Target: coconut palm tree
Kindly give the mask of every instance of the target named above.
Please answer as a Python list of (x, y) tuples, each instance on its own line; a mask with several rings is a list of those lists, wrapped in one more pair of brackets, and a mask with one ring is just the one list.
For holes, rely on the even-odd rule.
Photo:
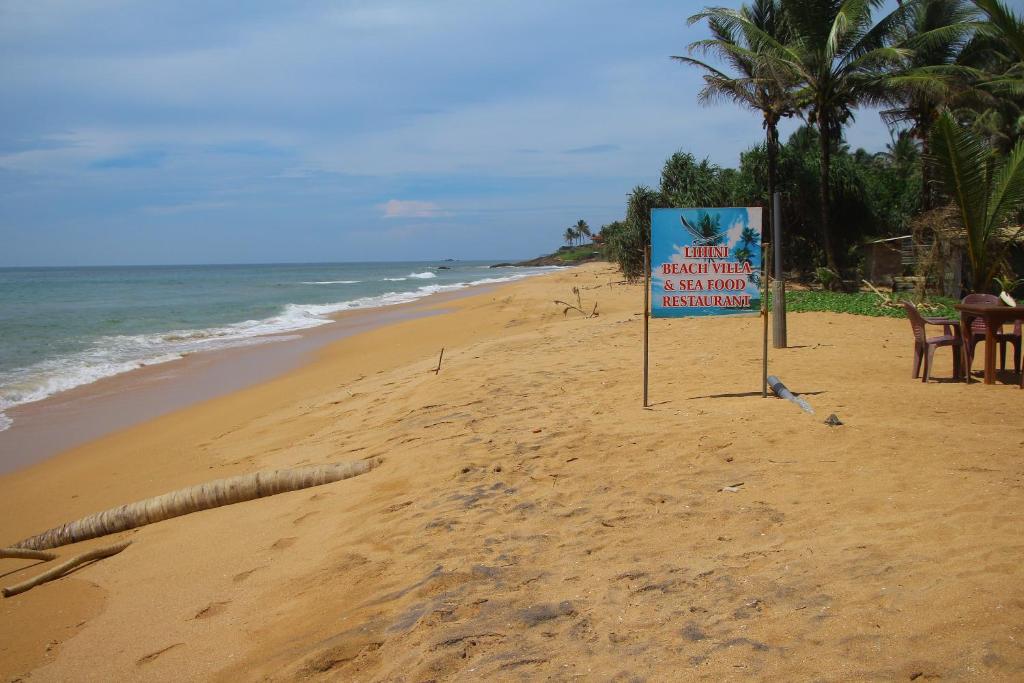
[(584, 237), (591, 237), (591, 232), (589, 226), (585, 220), (579, 219), (575, 226), (575, 230), (582, 243)]
[[(745, 21), (738, 23), (732, 20), (730, 11), (719, 8), (709, 8), (690, 17), (688, 21), (691, 25), (703, 20), (707, 21), (713, 37), (692, 43), (689, 47), (690, 54), (697, 52), (715, 56), (727, 64), (734, 71), (732, 75), (692, 56), (673, 56), (675, 60), (703, 68), (705, 85), (698, 95), (698, 100), (705, 104), (723, 100), (730, 100), (750, 109), (761, 113), (766, 139), (768, 202), (770, 207), (776, 183), (779, 144), (778, 125), (782, 119), (793, 115), (796, 110), (790, 94), (792, 84), (777, 77), (780, 72), (770, 72), (763, 69), (761, 50), (767, 43), (759, 37), (763, 34), (782, 44), (789, 40), (788, 28), (782, 14), (781, 0), (755, 0), (749, 7), (745, 5), (739, 10)], [(743, 30), (748, 24), (757, 28), (756, 32)]]
[(577, 236), (576, 231), (572, 228), (567, 228), (563, 234), (563, 238), (566, 243), (566, 245), (571, 247), (573, 243)]
[(932, 128), (930, 142), (930, 160), (940, 175), (947, 193), (953, 198), (966, 236), (968, 263), (971, 276), (970, 287), (975, 291), (987, 288), (1001, 267), (1007, 250), (1012, 241), (1021, 235), (1022, 229), (1017, 227), (1014, 234), (1005, 234), (1012, 219), (1016, 218), (1024, 205), (1024, 140), (1019, 141), (1006, 159), (1001, 162), (993, 155), (991, 147), (978, 135), (960, 126), (949, 113), (943, 112)]
[(1024, 139), (1024, 20), (998, 0), (974, 0), (974, 4), (984, 13), (988, 21), (978, 23), (975, 37), (964, 49), (964, 62), (985, 73), (977, 82), (973, 94), (979, 95), (977, 100), (955, 112), (957, 119), (987, 136), (1001, 152), (1008, 152), (1018, 140)]
[[(983, 32), (1001, 38), (1016, 54), (1016, 59), (1020, 65), (1024, 65), (1024, 18), (1017, 16), (1009, 7), (998, 0), (973, 0), (974, 4), (985, 13), (989, 20), (987, 24), (979, 27)], [(1024, 74), (1016, 73), (1018, 78)]]
[(800, 109), (800, 115), (819, 131), (819, 197), (822, 244), (828, 267), (837, 272), (836, 246), (831, 227), (829, 180), (831, 156), (835, 145), (841, 140), (843, 127), (853, 118), (853, 110), (863, 104), (877, 104), (884, 101), (886, 71), (897, 68), (910, 53), (910, 49), (890, 46), (889, 37), (914, 4), (908, 3), (894, 10), (875, 23), (872, 14), (885, 0), (780, 0), (792, 39), (785, 43), (761, 29), (740, 12), (722, 11), (716, 15), (758, 43), (761, 59), (758, 73), (771, 74), (777, 81), (798, 83), (792, 95)]
[[(895, 27), (893, 33), (894, 43), (910, 50), (895, 74), (886, 80), (886, 99), (891, 107), (881, 112), (884, 121), (894, 126), (909, 125), (909, 133), (921, 144), (923, 153), (927, 155), (928, 135), (942, 108), (953, 106), (970, 91), (970, 82), (981, 74), (959, 62), (964, 47), (971, 39), (978, 13), (966, 0), (921, 0), (912, 7)], [(921, 208), (928, 211), (933, 205), (928, 163), (921, 156), (922, 184)]]

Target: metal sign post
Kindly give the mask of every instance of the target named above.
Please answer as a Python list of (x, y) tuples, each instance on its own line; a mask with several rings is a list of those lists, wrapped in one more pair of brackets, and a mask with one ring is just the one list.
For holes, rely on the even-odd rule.
[(787, 335), (785, 301), (785, 282), (783, 272), (781, 201), (780, 195), (777, 191), (773, 197), (772, 240), (774, 255), (774, 265), (775, 279), (773, 285), (773, 347), (778, 348), (787, 348)]
[(762, 291), (761, 312), (763, 324), (763, 345), (762, 352), (763, 356), (762, 369), (762, 398), (766, 398), (768, 394), (768, 324), (768, 307), (769, 265), (771, 250), (771, 244), (762, 242)]
[(650, 308), (650, 258), (651, 250), (650, 245), (646, 245), (644, 251), (644, 312), (643, 335), (643, 407), (648, 407), (648, 388), (649, 366), (648, 341), (649, 318)]

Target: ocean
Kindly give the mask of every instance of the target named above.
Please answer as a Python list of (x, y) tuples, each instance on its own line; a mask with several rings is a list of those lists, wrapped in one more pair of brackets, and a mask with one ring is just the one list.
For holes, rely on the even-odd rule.
[(250, 344), (270, 343), (290, 338), (287, 333), (331, 323), (330, 313), (405, 303), (433, 294), (481, 284), (506, 282), (552, 270), (548, 268), (490, 268), (491, 262), (430, 262), (38, 268), (0, 268), (0, 432), (12, 424), (4, 410), (147, 365), (179, 359), (188, 354)]

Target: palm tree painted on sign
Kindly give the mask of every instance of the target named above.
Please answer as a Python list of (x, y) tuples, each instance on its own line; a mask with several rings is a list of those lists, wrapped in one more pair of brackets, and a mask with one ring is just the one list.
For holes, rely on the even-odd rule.
[(717, 213), (713, 216), (705, 212), (700, 212), (695, 223), (691, 223), (681, 214), (680, 220), (684, 228), (692, 237), (694, 246), (703, 246), (720, 245), (724, 241), (726, 234), (720, 230), (720, 218)]
[(754, 255), (753, 246), (758, 239), (758, 235), (753, 229), (748, 226), (742, 230), (737, 248), (733, 250), (733, 254), (738, 262), (752, 264)]
[[(746, 263), (753, 267), (755, 253), (753, 248), (759, 237), (758, 233), (748, 226), (741, 231), (737, 247), (733, 250), (732, 254), (739, 263)], [(759, 270), (754, 269), (750, 276), (752, 281), (759, 286), (761, 281)]]

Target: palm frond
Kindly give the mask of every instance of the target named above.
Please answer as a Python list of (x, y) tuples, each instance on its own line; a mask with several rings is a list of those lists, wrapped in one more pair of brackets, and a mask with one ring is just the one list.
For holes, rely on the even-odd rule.
[(1024, 79), (1020, 78), (996, 78), (978, 83), (976, 87), (999, 97), (1007, 98), (1016, 97), (1024, 97)]
[(994, 230), (1002, 225), (1024, 206), (1024, 140), (1020, 140), (1000, 168), (994, 173), (991, 183), (991, 193), (988, 204), (986, 220), (988, 225)]
[(963, 226), (967, 234), (968, 257), (976, 276), (981, 277), (987, 266), (990, 231), (986, 223), (988, 191), (987, 170), (989, 151), (980, 139), (958, 126), (950, 114), (945, 111), (932, 127), (929, 159), (942, 175), (946, 191), (953, 197), (958, 208)]
[(1017, 58), (1024, 61), (1024, 21), (998, 0), (974, 0), (975, 4), (988, 16), (990, 25), (986, 30), (996, 34), (1008, 43), (1017, 53)]

